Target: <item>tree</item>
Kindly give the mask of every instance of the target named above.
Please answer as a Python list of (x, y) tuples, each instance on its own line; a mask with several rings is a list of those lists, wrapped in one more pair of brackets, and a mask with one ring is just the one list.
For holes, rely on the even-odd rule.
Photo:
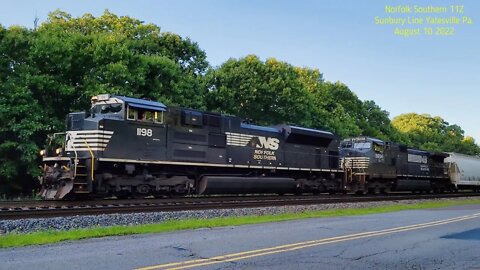
[(390, 127), (390, 121), (388, 117), (388, 112), (384, 111), (372, 101), (362, 101), (344, 84), (340, 82), (331, 83), (330, 81), (320, 85), (315, 94), (315, 106), (327, 114), (321, 113), (327, 118), (323, 121), (322, 125), (335, 132), (343, 137), (355, 136), (362, 135), (376, 137), (382, 139), (388, 139), (391, 135), (392, 131)]
[(392, 121), (392, 126), (400, 132), (406, 140), (402, 142), (412, 147), (433, 151), (438, 151), (455, 152), (473, 155), (480, 153), (480, 147), (477, 145), (472, 137), (464, 137), (464, 132), (459, 125), (451, 125), (442, 118), (438, 116), (433, 117), (427, 114), (408, 113), (397, 116)]
[[(33, 69), (28, 65), (28, 55), (31, 38), (28, 30), (18, 27), (12, 27), (8, 30), (0, 26), (0, 124), (0, 169), (0, 193), (22, 190), (23, 187), (34, 187), (34, 182), (30, 177), (38, 174), (39, 170), (37, 166), (38, 158), (38, 143), (42, 141), (47, 131), (42, 109), (32, 95), (32, 92), (24, 85)], [(29, 188), (23, 191), (29, 192)]]
[(356, 117), (359, 113), (361, 103), (353, 92), (350, 91), (347, 86), (340, 82), (333, 83), (327, 82), (320, 86), (314, 93), (315, 105), (326, 113), (325, 118), (323, 121), (325, 126), (330, 130), (338, 134), (342, 137), (344, 137), (360, 135), (361, 131), (356, 122)]
[(386, 111), (381, 109), (375, 102), (371, 100), (367, 100), (362, 102), (362, 113), (360, 119), (359, 124), (362, 129), (362, 134), (368, 136), (379, 138), (385, 140), (394, 137), (394, 134), (389, 117), (389, 113)]
[(312, 115), (314, 106), (311, 98), (312, 94), (304, 87), (306, 82), (302, 76), (301, 70), (290, 65), (272, 58), (268, 59), (264, 62), (253, 54), (241, 59), (230, 59), (218, 68), (210, 70), (207, 76), (208, 83), (211, 87), (207, 96), (207, 109), (235, 115), (253, 120), (256, 124), (268, 124), (293, 123), (299, 125), (312, 126)]
[(161, 33), (159, 27), (152, 24), (146, 24), (136, 19), (126, 16), (119, 17), (107, 10), (100, 18), (88, 14), (73, 19), (69, 14), (59, 11), (52, 12), (47, 21), (39, 27), (33, 44), (32, 59), (35, 65), (41, 68), (41, 74), (54, 77), (55, 81), (60, 82), (68, 94), (66, 101), (73, 101), (73, 108), (86, 108), (90, 96), (102, 93), (113, 93), (159, 100), (171, 105), (177, 105), (197, 107), (204, 107), (203, 95), (205, 90), (202, 77), (208, 67), (205, 52), (200, 49), (196, 43), (172, 33)]

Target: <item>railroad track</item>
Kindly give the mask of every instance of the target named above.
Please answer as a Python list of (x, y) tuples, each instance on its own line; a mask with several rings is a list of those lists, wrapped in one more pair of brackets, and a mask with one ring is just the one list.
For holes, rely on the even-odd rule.
[(397, 194), (366, 196), (343, 195), (339, 196), (253, 196), (217, 197), (192, 197), (172, 199), (147, 199), (125, 200), (105, 200), (83, 201), (20, 201), (0, 202), (0, 220), (13, 219), (55, 217), (81, 215), (91, 215), (123, 213), (174, 211), (239, 208), (296, 205), (304, 205), (338, 203), (368, 202), (377, 201), (397, 201), (413, 199), (420, 200), (427, 199), (450, 198), (480, 196), (480, 193), (450, 193), (448, 194), (425, 194), (421, 195), (403, 194)]

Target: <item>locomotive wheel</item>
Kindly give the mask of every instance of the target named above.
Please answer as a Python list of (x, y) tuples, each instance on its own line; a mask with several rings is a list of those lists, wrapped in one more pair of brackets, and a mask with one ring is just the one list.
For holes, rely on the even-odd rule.
[(136, 191), (139, 193), (143, 195), (149, 194), (150, 192), (150, 186), (145, 184), (141, 184), (136, 187)]

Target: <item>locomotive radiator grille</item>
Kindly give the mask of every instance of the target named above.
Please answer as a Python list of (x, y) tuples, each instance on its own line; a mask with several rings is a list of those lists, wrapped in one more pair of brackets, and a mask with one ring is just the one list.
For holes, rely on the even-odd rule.
[(341, 168), (360, 169), (367, 169), (369, 165), (369, 158), (367, 157), (346, 157), (340, 159), (340, 166)]
[(109, 141), (113, 134), (113, 131), (97, 130), (82, 130), (80, 131), (68, 131), (66, 134), (66, 144), (65, 151), (88, 151), (90, 146), (92, 151), (104, 151)]
[(225, 132), (225, 133), (227, 136), (227, 145), (238, 146), (247, 146), (252, 140), (252, 139), (257, 136), (246, 134), (237, 133), (229, 132)]

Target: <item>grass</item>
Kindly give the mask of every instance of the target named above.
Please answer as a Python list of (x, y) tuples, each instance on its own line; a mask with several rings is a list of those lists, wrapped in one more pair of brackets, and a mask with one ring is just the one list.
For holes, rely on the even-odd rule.
[(256, 216), (228, 217), (207, 219), (192, 219), (171, 221), (155, 224), (150, 224), (126, 226), (97, 227), (86, 229), (79, 229), (67, 231), (56, 231), (52, 230), (25, 234), (12, 233), (0, 236), (0, 248), (15, 247), (46, 244), (69, 240), (75, 240), (100, 237), (152, 233), (168, 232), (180, 230), (229, 226), (285, 221), (299, 219), (362, 215), (392, 212), (406, 210), (424, 209), (473, 204), (480, 204), (480, 199), (469, 200), (443, 201), (433, 201), (423, 202), (416, 204), (400, 204), (367, 208), (336, 209), (272, 215)]
[(0, 201), (20, 201), (30, 200), (32, 201), (37, 200), (41, 200), (41, 198), (35, 190), (31, 190), (31, 194), (19, 194), (14, 196), (10, 195), (6, 196), (8, 195), (5, 193), (0, 194)]

